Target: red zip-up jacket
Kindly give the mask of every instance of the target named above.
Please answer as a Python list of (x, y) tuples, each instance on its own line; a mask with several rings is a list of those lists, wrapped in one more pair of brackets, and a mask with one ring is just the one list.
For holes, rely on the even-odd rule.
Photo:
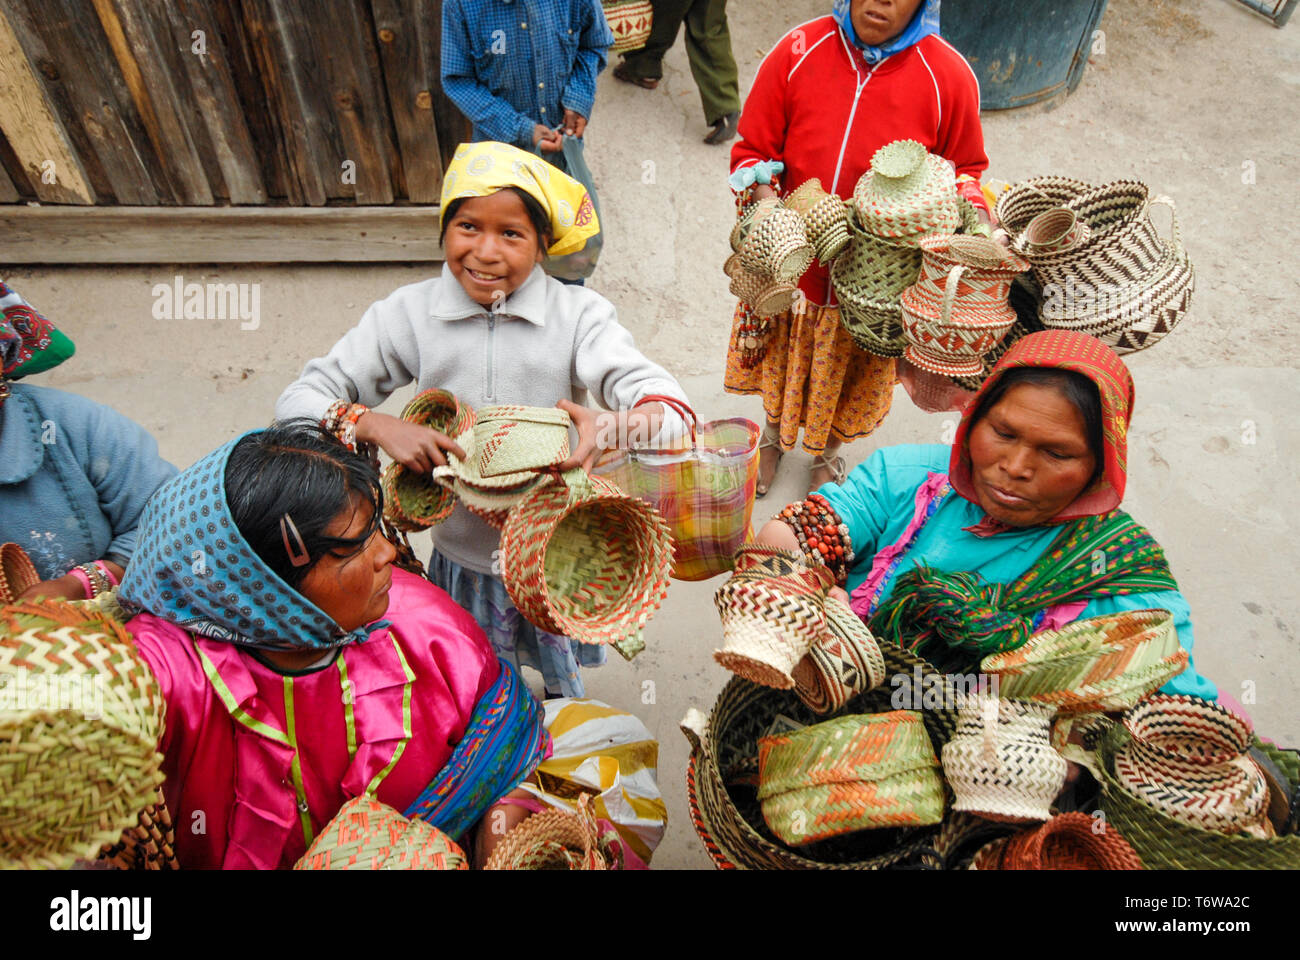
[[(914, 139), (955, 164), (958, 175), (969, 174), (977, 181), (988, 166), (979, 114), (979, 83), (965, 58), (943, 38), (932, 35), (871, 67), (830, 15), (795, 27), (765, 56), (745, 103), (731, 157), (731, 171), (762, 161), (780, 159), (786, 166), (780, 177), (784, 195), (816, 176), (826, 190), (848, 199), (878, 148), (897, 139)], [(834, 303), (827, 269), (814, 262), (799, 284), (811, 304)]]

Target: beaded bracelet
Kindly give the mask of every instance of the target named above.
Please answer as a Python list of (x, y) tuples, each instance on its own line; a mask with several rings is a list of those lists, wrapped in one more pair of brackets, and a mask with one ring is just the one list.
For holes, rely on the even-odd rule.
[(826, 566), (833, 574), (838, 585), (846, 583), (848, 569), (855, 557), (847, 527), (826, 498), (814, 492), (804, 500), (788, 505), (774, 518), (785, 523), (794, 531), (802, 552), (808, 559)]
[(359, 403), (350, 403), (345, 400), (336, 400), (331, 404), (322, 420), (323, 427), (338, 438), (349, 450), (356, 452), (356, 424), (365, 413), (369, 412), (369, 408)]

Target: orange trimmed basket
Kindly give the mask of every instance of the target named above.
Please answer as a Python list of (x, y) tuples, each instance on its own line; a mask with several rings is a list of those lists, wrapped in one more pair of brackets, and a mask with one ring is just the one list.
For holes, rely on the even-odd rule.
[[(407, 532), (427, 529), (447, 519), (455, 508), (456, 496), (451, 487), (436, 480), (429, 474), (421, 474), (397, 463), (390, 463), (383, 471), (384, 508), (385, 516), (399, 531)], [(401, 420), (427, 427), (455, 438), (474, 426), (475, 414), (472, 408), (461, 404), (453, 394), (439, 388), (421, 392), (402, 409)]]
[(651, 504), (625, 494), (612, 482), (577, 469), (564, 473), (561, 483), (550, 483), (531, 493), (511, 509), (503, 527), (500, 550), (504, 561), (504, 581), (511, 599), (526, 619), (541, 629), (592, 644), (615, 644), (638, 632), (652, 616), (666, 595), (673, 558), (672, 538), (666, 523)]

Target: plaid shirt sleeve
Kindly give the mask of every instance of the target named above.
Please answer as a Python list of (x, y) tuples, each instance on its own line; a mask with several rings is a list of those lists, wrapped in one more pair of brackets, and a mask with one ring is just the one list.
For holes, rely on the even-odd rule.
[(441, 81), (446, 94), (486, 138), (513, 144), (529, 150), (532, 146), (535, 121), (517, 110), (507, 101), (493, 94), (476, 76), (470, 37), (471, 26), (460, 3), (455, 0), (447, 0), (443, 6), (441, 64)]
[(607, 64), (607, 51), (615, 41), (598, 0), (588, 0), (584, 24), (575, 61), (563, 94), (562, 103), (565, 108), (573, 110), (585, 118), (590, 119), (594, 105), (597, 77)]

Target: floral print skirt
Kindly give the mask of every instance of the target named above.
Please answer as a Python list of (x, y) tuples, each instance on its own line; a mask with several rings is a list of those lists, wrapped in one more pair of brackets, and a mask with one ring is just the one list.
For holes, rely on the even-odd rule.
[(749, 310), (738, 303), (728, 350), (724, 387), (730, 393), (761, 395), (768, 423), (779, 423), (781, 449), (793, 449), (800, 427), (804, 429), (803, 449), (814, 456), (822, 454), (830, 441), (850, 442), (875, 432), (890, 410), (896, 379), (894, 359), (877, 357), (858, 348), (840, 323), (838, 307), (810, 305), (801, 311), (791, 310), (772, 318), (770, 331), (756, 349), (746, 349), (747, 333), (741, 327)]

